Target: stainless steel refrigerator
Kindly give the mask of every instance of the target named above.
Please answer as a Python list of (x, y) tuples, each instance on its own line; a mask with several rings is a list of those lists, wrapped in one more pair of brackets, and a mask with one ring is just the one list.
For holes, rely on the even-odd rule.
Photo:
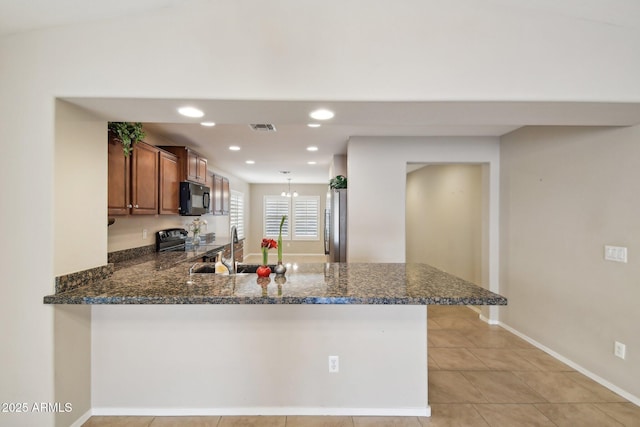
[(325, 231), (324, 235), (325, 241), (325, 254), (329, 255), (329, 262), (347, 262), (347, 189), (336, 189), (330, 192), (330, 200), (326, 205), (330, 207), (325, 211)]

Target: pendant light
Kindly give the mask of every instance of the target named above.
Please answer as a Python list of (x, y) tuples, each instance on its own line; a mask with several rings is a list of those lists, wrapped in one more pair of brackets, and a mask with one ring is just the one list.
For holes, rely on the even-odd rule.
[(298, 195), (299, 194), (295, 191), (291, 192), (291, 178), (288, 178), (288, 191), (283, 191), (281, 194), (282, 197), (297, 197)]

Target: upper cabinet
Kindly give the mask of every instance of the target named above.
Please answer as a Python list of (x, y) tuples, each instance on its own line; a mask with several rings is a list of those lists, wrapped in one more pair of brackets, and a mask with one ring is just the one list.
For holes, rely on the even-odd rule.
[(163, 151), (151, 145), (141, 142), (136, 143), (130, 156), (124, 156), (121, 144), (110, 136), (108, 144), (108, 215), (130, 215), (178, 214), (179, 202), (179, 169), (177, 156)]
[(139, 142), (135, 144), (132, 154), (131, 165), (131, 198), (133, 206), (131, 214), (154, 214), (158, 213), (158, 191), (159, 169), (159, 149), (143, 142)]
[(229, 215), (230, 194), (229, 180), (225, 177), (215, 174), (210, 174), (211, 178), (210, 180), (213, 184), (211, 188), (212, 208), (212, 213), (215, 215)]
[(139, 142), (135, 145), (130, 157), (124, 156), (121, 144), (110, 137), (108, 145), (108, 215), (144, 214), (154, 214), (158, 212), (158, 180), (159, 174), (158, 149), (143, 142)]
[(180, 181), (189, 181), (206, 185), (207, 183), (207, 159), (188, 147), (178, 146), (162, 146), (161, 148), (174, 154), (177, 156), (180, 173)]
[(159, 154), (159, 166), (160, 170), (159, 189), (159, 214), (179, 214), (179, 207), (180, 203), (179, 196), (179, 187), (180, 179), (179, 166), (177, 156), (170, 153), (165, 152), (161, 150)]

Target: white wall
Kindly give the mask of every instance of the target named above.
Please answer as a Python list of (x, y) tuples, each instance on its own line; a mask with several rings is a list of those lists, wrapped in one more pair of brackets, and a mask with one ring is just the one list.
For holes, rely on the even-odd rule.
[(406, 195), (406, 262), (426, 263), (477, 284), (482, 284), (482, 243), (483, 227), (482, 204), (482, 165), (469, 165), (453, 164), (451, 165), (428, 165), (407, 174)]
[[(640, 243), (638, 226), (640, 169), (637, 161), (640, 156), (640, 126), (625, 128), (581, 128), (533, 127), (515, 131), (501, 139), (501, 237), (501, 291), (510, 300), (500, 319), (506, 324), (635, 396), (640, 396), (640, 335), (638, 331), (640, 315), (636, 305), (640, 295), (638, 280), (640, 272)], [(603, 261), (604, 245), (628, 246), (629, 260), (627, 264)], [(627, 360), (614, 358), (613, 347), (616, 340), (627, 344)]]
[[(40, 304), (42, 296), (52, 292), (55, 273), (96, 266), (106, 259), (106, 250), (95, 253), (88, 246), (97, 240), (104, 247), (104, 228), (85, 228), (79, 240), (73, 227), (62, 229), (54, 221), (54, 200), (73, 199), (74, 189), (54, 184), (55, 145), (55, 97), (141, 97), (243, 99), (442, 100), (504, 100), (639, 101), (640, 39), (633, 30), (559, 14), (551, 17), (518, 5), (476, 3), (463, 0), (443, 2), (415, 0), (393, 3), (381, 0), (358, 0), (320, 5), (309, 1), (283, 0), (270, 8), (269, 19), (265, 19), (263, 2), (252, 0), (233, 2), (216, 0), (188, 2), (148, 13), (12, 35), (0, 39), (0, 133), (4, 153), (0, 160), (0, 181), (7, 184), (0, 199), (2, 252), (16, 255), (0, 259), (2, 276), (0, 288), (0, 333), (5, 340), (0, 365), (13, 367), (0, 372), (0, 402), (53, 400), (53, 309)], [(363, 242), (381, 229), (390, 244), (383, 259), (404, 259), (404, 243), (394, 240), (405, 232), (393, 222), (397, 217), (384, 211), (350, 233), (357, 244), (353, 259), (369, 257)], [(352, 177), (354, 160), (349, 160), (350, 199), (358, 191), (364, 191), (360, 212), (367, 210), (369, 196), (381, 196), (365, 186), (392, 188), (398, 164), (393, 164), (390, 182), (386, 184), (382, 173), (369, 183), (370, 171)], [(80, 262), (70, 260), (54, 268), (54, 236), (66, 233), (71, 242), (80, 240), (92, 256)], [(1, 415), (15, 426), (52, 425), (52, 414), (16, 416)], [(86, 223), (103, 223), (106, 215), (101, 200), (83, 211)], [(40, 189), (38, 209), (26, 211), (20, 207), (33, 205), (33, 190)], [(389, 203), (402, 206), (404, 198), (391, 192)], [(69, 170), (72, 178), (88, 178), (77, 171)], [(33, 268), (33, 252), (37, 250), (38, 268)]]
[[(377, 415), (398, 413), (426, 415), (427, 396), (427, 341), (426, 310), (425, 306), (354, 305), (255, 305), (129, 306), (94, 306), (92, 366), (93, 372), (92, 397), (94, 410), (99, 414), (161, 415), (166, 414), (324, 414), (328, 415), (359, 414)], [(339, 373), (328, 373), (328, 355), (339, 355)]]

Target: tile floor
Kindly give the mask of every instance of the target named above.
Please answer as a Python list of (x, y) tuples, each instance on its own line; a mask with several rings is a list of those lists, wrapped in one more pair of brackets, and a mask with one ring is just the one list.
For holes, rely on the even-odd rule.
[(295, 416), (231, 417), (92, 417), (83, 427), (166, 427), (170, 426), (201, 427), (327, 427), (404, 426), (427, 427), (457, 426), (464, 427), (568, 426), (575, 427), (640, 426), (640, 408), (617, 395), (498, 326), (490, 326), (479, 320), (477, 313), (466, 307), (430, 306), (428, 310), (429, 348), (429, 399), (432, 410), (432, 418), (404, 417), (306, 417)]

